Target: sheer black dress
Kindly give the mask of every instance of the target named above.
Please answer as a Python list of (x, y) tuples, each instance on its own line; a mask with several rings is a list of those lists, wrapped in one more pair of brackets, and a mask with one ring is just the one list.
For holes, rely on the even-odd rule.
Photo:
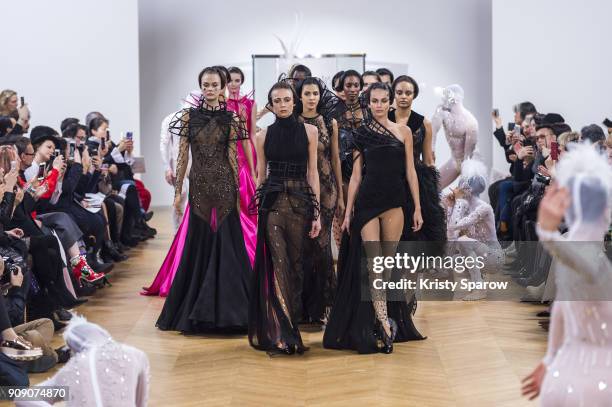
[(181, 110), (170, 124), (170, 131), (181, 136), (175, 190), (180, 193), (187, 166), (190, 148), (192, 159), (189, 193), (190, 213), (188, 231), (180, 263), (157, 325), (161, 330), (174, 330), (190, 333), (218, 331), (246, 331), (248, 323), (248, 307), (251, 272), (250, 262), (246, 250), (239, 218), (239, 200), (237, 176), (236, 141), (247, 136), (242, 123), (223, 105), (212, 107), (203, 102), (199, 107)]
[(308, 139), (305, 127), (293, 115), (287, 118), (279, 118), (267, 129), (264, 146), (265, 158), (267, 162), (267, 179), (257, 190), (255, 200), (259, 211), (257, 245), (249, 311), (249, 342), (255, 349), (273, 352), (280, 347), (292, 353), (296, 351), (300, 353), (307, 350), (302, 341), (298, 326), (302, 316), (303, 258), (304, 244), (313, 219), (318, 215), (318, 204), (307, 179), (308, 155)]
[(300, 117), (300, 121), (313, 125), (318, 128), (317, 166), (319, 175), (320, 191), (320, 213), (321, 229), (317, 238), (306, 240), (305, 260), (304, 301), (304, 320), (318, 322), (324, 320), (326, 309), (332, 306), (337, 283), (336, 274), (334, 268), (331, 244), (332, 222), (336, 211), (338, 194), (335, 175), (332, 166), (331, 139), (333, 132), (332, 119), (327, 119), (320, 113), (317, 117), (309, 118)]
[(364, 169), (360, 186), (356, 197), (353, 217), (350, 227), (350, 235), (344, 232), (338, 260), (338, 286), (336, 297), (324, 335), (323, 347), (334, 349), (352, 349), (362, 353), (374, 353), (380, 351), (378, 340), (380, 333), (381, 320), (388, 317), (397, 323), (397, 333), (394, 342), (424, 339), (413, 324), (411, 311), (413, 306), (406, 301), (385, 301), (373, 301), (368, 298), (362, 298), (362, 287), (368, 284), (368, 274), (362, 272), (362, 256), (363, 250), (361, 234), (362, 227), (370, 220), (388, 210), (394, 208), (402, 207), (404, 214), (404, 231), (411, 226), (414, 207), (406, 177), (405, 146), (391, 132), (372, 119), (354, 132), (354, 148), (358, 150), (363, 158)]
[[(439, 171), (433, 166), (427, 166), (423, 160), (423, 149), (425, 138), (424, 116), (412, 110), (407, 123), (413, 134), (413, 143), (414, 163), (419, 183), (419, 191), (423, 226), (419, 231), (415, 232), (409, 227), (401, 240), (426, 241), (431, 243), (420, 245), (427, 255), (443, 255), (446, 239), (446, 214), (441, 204), (440, 193), (440, 178)], [(391, 110), (388, 116), (391, 121), (396, 122), (395, 110)]]

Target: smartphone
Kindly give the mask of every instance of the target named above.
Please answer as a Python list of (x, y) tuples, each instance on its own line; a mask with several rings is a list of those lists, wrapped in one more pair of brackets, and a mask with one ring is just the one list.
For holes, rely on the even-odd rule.
[(61, 155), (61, 150), (56, 148), (55, 151), (54, 156), (55, 154), (55, 158), (56, 157)]
[[(100, 141), (100, 147), (103, 151), (106, 147), (106, 140), (105, 138), (101, 138)], [(108, 136), (108, 133), (107, 134)]]
[(494, 110), (493, 108), (493, 116), (497, 118), (499, 117), (499, 109), (495, 108)]
[(557, 161), (559, 156), (559, 147), (558, 143), (553, 141), (552, 143), (551, 141), (551, 151), (550, 155), (552, 160)]
[(131, 141), (133, 138), (133, 133), (131, 132), (127, 132), (126, 135), (126, 139)]
[(15, 170), (17, 166), (17, 162), (15, 161), (11, 161), (11, 171)]
[(70, 143), (69, 146), (69, 158), (70, 160), (74, 160), (76, 145), (75, 143)]
[(109, 140), (111, 140), (111, 136), (110, 131), (111, 130), (107, 129), (106, 136), (107, 136), (107, 140), (111, 141)]
[(21, 105), (22, 106), (26, 105), (25, 104), (25, 100), (24, 96), (22, 96), (20, 97)]
[(513, 122), (509, 122), (511, 123), (508, 123), (508, 129), (509, 131), (513, 131), (516, 125), (517, 124)]
[(38, 180), (40, 181), (44, 180), (44, 174), (46, 165), (45, 163), (41, 163), (40, 165), (39, 163)]
[(520, 136), (521, 134), (521, 126), (515, 125), (513, 129), (513, 131), (516, 136)]

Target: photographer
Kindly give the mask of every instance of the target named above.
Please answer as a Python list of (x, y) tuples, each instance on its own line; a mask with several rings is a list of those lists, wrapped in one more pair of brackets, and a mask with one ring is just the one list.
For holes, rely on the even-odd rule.
[[(24, 267), (23, 259), (19, 258), (19, 265), (11, 258), (0, 258), (0, 282), (3, 292), (3, 299), (10, 321), (16, 334), (20, 336), (37, 348), (42, 349), (42, 357), (24, 363), (23, 367), (30, 373), (38, 373), (47, 371), (58, 363), (58, 353), (51, 347), (54, 331), (54, 323), (49, 319), (43, 318), (25, 322), (26, 299), (30, 288), (31, 275)], [(66, 361), (68, 355), (60, 350), (62, 363)]]

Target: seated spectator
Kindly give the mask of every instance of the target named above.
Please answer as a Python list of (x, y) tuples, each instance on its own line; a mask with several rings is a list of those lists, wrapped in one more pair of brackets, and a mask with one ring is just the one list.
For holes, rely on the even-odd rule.
[(581, 141), (587, 141), (594, 145), (598, 148), (603, 150), (605, 148), (605, 144), (606, 136), (603, 130), (599, 125), (595, 124), (591, 124), (582, 128), (580, 133), (581, 135)]
[(16, 92), (12, 90), (7, 89), (0, 92), (0, 116), (8, 116), (15, 120), (15, 124), (13, 126), (12, 134), (17, 135), (26, 134), (29, 129), (30, 111), (26, 104), (19, 106), (18, 101), (18, 96)]
[[(86, 262), (82, 262), (79, 257), (77, 264), (82, 264), (84, 268), (86, 263), (91, 266), (96, 273), (86, 275), (87, 279), (95, 281), (103, 278), (98, 273), (108, 273), (112, 268), (112, 264), (100, 263), (97, 258), (97, 254), (104, 244), (104, 231), (106, 227), (105, 219), (101, 213), (88, 211), (84, 202), (85, 194), (93, 191), (100, 175), (99, 168), (101, 162), (98, 158), (90, 159), (88, 149), (83, 149), (83, 166), (81, 162), (80, 153), (75, 153), (75, 161), (66, 165), (61, 154), (55, 154), (56, 148), (60, 146), (57, 132), (49, 127), (38, 126), (32, 130), (31, 141), (35, 151), (35, 156), (32, 166), (25, 170), (25, 178), (28, 182), (33, 181), (40, 169), (54, 157), (52, 176), (56, 168), (61, 169), (65, 173), (55, 201), (45, 208), (46, 211), (61, 212), (67, 213), (78, 226), (86, 239), (90, 239), (90, 248), (88, 252)], [(54, 191), (42, 197), (50, 198), (55, 190), (57, 180), (48, 187)], [(94, 168), (92, 174), (88, 173), (91, 164)]]

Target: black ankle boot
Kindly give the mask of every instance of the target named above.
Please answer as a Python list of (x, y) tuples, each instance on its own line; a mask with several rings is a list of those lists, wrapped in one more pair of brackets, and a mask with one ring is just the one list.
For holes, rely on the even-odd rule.
[(102, 256), (105, 256), (111, 260), (115, 262), (120, 262), (128, 259), (128, 257), (120, 253), (114, 245), (112, 241), (108, 240), (104, 242), (103, 247), (101, 252)]

